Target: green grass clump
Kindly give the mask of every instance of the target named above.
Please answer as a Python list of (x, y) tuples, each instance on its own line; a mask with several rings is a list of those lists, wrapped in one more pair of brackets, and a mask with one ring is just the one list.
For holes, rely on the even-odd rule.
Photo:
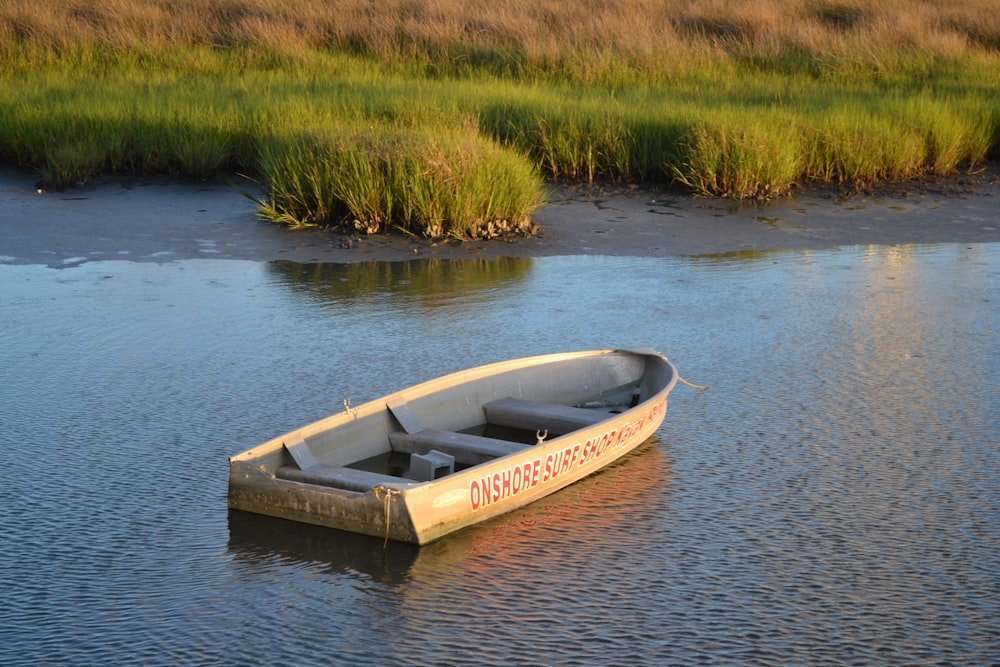
[(685, 142), (686, 160), (675, 168), (677, 180), (698, 192), (716, 194), (737, 199), (769, 199), (783, 194), (800, 174), (801, 169), (797, 141), (797, 133), (794, 122), (779, 118), (775, 121), (771, 117), (766, 120), (758, 118), (737, 122), (727, 119), (700, 122), (693, 125)]
[(269, 197), (259, 205), (263, 217), (295, 227), (341, 222), (370, 235), (394, 227), (407, 233), (422, 234), (429, 237), (488, 238), (510, 233), (531, 233), (530, 215), (542, 202), (542, 178), (521, 155), (479, 134), (472, 122), (450, 128), (380, 126), (367, 128), (333, 127), (288, 143), (271, 142), (262, 149), (261, 170)]

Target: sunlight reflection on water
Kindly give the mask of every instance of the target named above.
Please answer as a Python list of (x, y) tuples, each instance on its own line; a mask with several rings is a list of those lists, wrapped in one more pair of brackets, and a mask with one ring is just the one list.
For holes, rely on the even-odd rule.
[[(994, 663), (1000, 660), (996, 574), (1000, 569), (1000, 400), (997, 396), (1000, 245), (942, 245), (664, 259), (586, 257), (338, 266), (201, 260), (161, 264), (91, 263), (66, 269), (0, 265), (4, 425), (0, 585), (7, 608), (0, 626), (0, 663), (286, 664), (323, 662), (692, 664)], [(563, 350), (650, 345), (671, 357), (687, 380), (712, 386), (705, 392), (678, 386), (658, 437), (617, 466), (540, 502), (419, 549), (226, 511), (227, 456), (339, 409), (345, 396), (359, 402), (458, 368), (506, 358)]]

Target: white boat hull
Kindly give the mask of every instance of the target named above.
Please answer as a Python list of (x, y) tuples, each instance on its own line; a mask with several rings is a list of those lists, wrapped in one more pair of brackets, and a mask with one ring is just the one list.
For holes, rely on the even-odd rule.
[[(534, 357), (488, 365), (432, 380), (298, 429), (230, 459), (229, 504), (231, 508), (423, 545), (456, 530), (531, 503), (607, 466), (650, 438), (665, 418), (668, 395), (677, 380), (676, 370), (665, 357), (652, 351), (605, 350)], [(411, 455), (411, 465), (455, 460), (456, 470), (426, 481), (358, 469), (357, 462), (394, 452)], [(488, 426), (538, 431), (542, 441), (534, 444), (469, 433)]]

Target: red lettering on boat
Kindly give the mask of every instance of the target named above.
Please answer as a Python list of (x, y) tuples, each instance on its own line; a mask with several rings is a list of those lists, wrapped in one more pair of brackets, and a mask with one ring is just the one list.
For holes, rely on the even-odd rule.
[(553, 454), (548, 454), (545, 459), (545, 464), (541, 482), (547, 482), (553, 475)]
[(470, 483), (469, 491), (470, 503), (472, 510), (476, 510), (480, 507), (482, 500), (480, 484), (480, 480), (474, 478)]
[(471, 510), (477, 510), (519, 494), (599, 459), (610, 451), (626, 446), (652, 424), (664, 409), (666, 402), (660, 402), (632, 421), (622, 424), (603, 433), (545, 455), (544, 463), (541, 456), (522, 463), (518, 463), (471, 480), (469, 484), (469, 497)]

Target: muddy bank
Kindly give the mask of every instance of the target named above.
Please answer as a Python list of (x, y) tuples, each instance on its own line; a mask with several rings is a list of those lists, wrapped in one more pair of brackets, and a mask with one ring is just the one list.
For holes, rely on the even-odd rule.
[(786, 249), (822, 249), (842, 246), (990, 242), (1000, 242), (1000, 185), (994, 172), (899, 186), (846, 197), (835, 190), (812, 189), (766, 204), (744, 204), (663, 190), (557, 187), (534, 218), (541, 231), (536, 237), (483, 242), (430, 241), (398, 234), (365, 237), (340, 230), (291, 231), (256, 219), (253, 201), (227, 184), (198, 185), (164, 182), (106, 182), (64, 192), (38, 192), (30, 174), (0, 171), (0, 262), (69, 266), (97, 260), (166, 261), (198, 257), (309, 262), (395, 261), (418, 258), (523, 257), (569, 255), (661, 256), (733, 253)]

